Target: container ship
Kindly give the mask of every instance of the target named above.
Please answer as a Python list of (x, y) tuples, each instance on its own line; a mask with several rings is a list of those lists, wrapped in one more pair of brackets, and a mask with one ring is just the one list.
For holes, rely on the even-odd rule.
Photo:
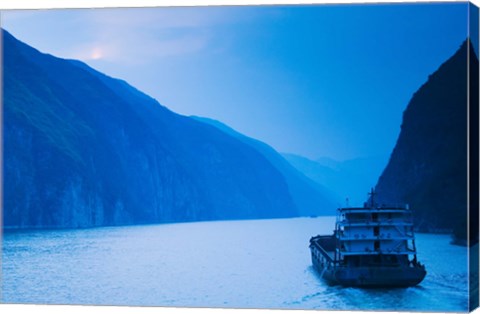
[(362, 207), (351, 207), (339, 208), (333, 235), (320, 235), (310, 238), (311, 257), (314, 268), (327, 283), (334, 285), (362, 287), (406, 287), (418, 285), (426, 275), (425, 266), (418, 261), (413, 227), (412, 210), (407, 206), (393, 206), (379, 205), (375, 203), (375, 193), (372, 188), (369, 201)]

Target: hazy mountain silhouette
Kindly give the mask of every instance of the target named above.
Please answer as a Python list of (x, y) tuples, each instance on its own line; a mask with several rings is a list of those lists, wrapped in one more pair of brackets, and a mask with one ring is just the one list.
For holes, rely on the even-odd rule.
[(226, 133), (256, 149), (259, 152), (273, 165), (280, 171), (285, 178), (291, 195), (300, 215), (304, 216), (319, 215), (325, 215), (327, 214), (334, 215), (339, 204), (340, 200), (330, 189), (306, 176), (290, 164), (286, 159), (270, 146), (263, 142), (246, 136), (238, 132), (221, 122), (213, 119), (201, 117), (192, 117), (199, 121), (204, 122), (216, 127)]
[(316, 160), (312, 160), (305, 157), (294, 154), (283, 153), (283, 156), (296, 168), (308, 177), (318, 183), (329, 188), (341, 202), (341, 205), (345, 206), (347, 198), (350, 206), (362, 206), (368, 191), (374, 186), (386, 164), (387, 158), (381, 156), (357, 158), (343, 161), (337, 161), (330, 158), (323, 157)]
[[(473, 107), (478, 106), (478, 58), (467, 40), (454, 55), (439, 67), (437, 71), (429, 76), (428, 80), (413, 96), (404, 112), (400, 134), (387, 166), (380, 177), (376, 186), (377, 198), (380, 202), (391, 203), (409, 203), (414, 210), (416, 226), (422, 231), (453, 231), (458, 239), (466, 239), (467, 235), (467, 132), (468, 76), (470, 80), (470, 101)], [(477, 205), (470, 218), (478, 220), (478, 202)], [(478, 226), (472, 235), (474, 239), (478, 239)], [(476, 122), (478, 126), (478, 108), (476, 108)], [(476, 159), (469, 162), (478, 164), (478, 153)], [(469, 53), (470, 59), (469, 67), (467, 57)], [(477, 142), (474, 146), (478, 147), (478, 136), (476, 136)]]
[(78, 61), (61, 59), (40, 52), (17, 40), (6, 31), (2, 31), (3, 38), (4, 162), (3, 166), (4, 182), (3, 222), (6, 228), (50, 227), (77, 227), (179, 221), (288, 217), (297, 216), (298, 212), (283, 174), (254, 148), (212, 126), (172, 112), (153, 99), (120, 80), (111, 78)]

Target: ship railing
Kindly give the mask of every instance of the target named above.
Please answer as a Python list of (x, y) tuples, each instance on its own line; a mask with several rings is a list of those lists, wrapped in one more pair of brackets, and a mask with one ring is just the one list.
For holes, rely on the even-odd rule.
[(386, 233), (388, 234), (381, 234), (377, 236), (371, 236), (373, 235), (368, 236), (364, 234), (359, 234), (349, 235), (339, 234), (338, 238), (343, 241), (347, 241), (368, 240), (407, 240), (414, 239), (414, 235), (403, 234), (393, 235), (390, 233)]
[(392, 206), (387, 207), (365, 208), (364, 207), (352, 208), (341, 208), (337, 209), (337, 212), (342, 213), (395, 213), (406, 213), (410, 214), (414, 212), (411, 209), (407, 208), (398, 207)]
[(345, 225), (363, 224), (368, 225), (381, 225), (379, 224), (387, 225), (408, 224), (413, 224), (413, 220), (411, 219), (341, 219), (343, 220), (338, 220), (338, 224)]
[(322, 246), (317, 243), (312, 244), (315, 246), (322, 255), (324, 257), (328, 260), (326, 261), (332, 262), (334, 261), (329, 254)]
[(344, 249), (337, 249), (337, 252), (345, 256), (348, 255), (377, 255), (381, 254), (398, 255), (405, 255), (416, 254), (416, 251), (409, 248), (408, 248), (404, 250), (396, 248), (394, 249), (388, 248), (390, 249), (374, 249), (366, 248), (362, 251), (361, 250), (353, 251), (348, 251)]
[(403, 228), (399, 228), (399, 226), (398, 225), (394, 225), (395, 228), (399, 233), (400, 234), (410, 237), (413, 239), (414, 239), (414, 234), (412, 228), (410, 228), (407, 230), (406, 230)]
[[(311, 245), (315, 246), (315, 247), (321, 255), (325, 258), (328, 263), (332, 263), (334, 265), (338, 263), (329, 253), (329, 252), (324, 249), (317, 241), (313, 241), (312, 243), (311, 241)], [(334, 253), (334, 251), (331, 251), (331, 253)], [(321, 237), (318, 238), (321, 239)]]

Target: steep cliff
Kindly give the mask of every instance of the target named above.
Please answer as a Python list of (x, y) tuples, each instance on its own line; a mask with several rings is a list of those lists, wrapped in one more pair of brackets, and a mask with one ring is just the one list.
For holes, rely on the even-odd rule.
[(453, 231), (458, 238), (466, 238), (467, 224), (467, 183), (468, 163), (467, 138), (468, 84), (476, 90), (476, 96), (469, 100), (478, 105), (478, 59), (469, 42), (465, 41), (454, 55), (441, 66), (413, 96), (404, 113), (400, 134), (387, 166), (380, 177), (376, 186), (377, 201), (388, 203), (409, 203), (414, 210), (416, 226), (422, 231)]
[(290, 217), (298, 214), (283, 176), (271, 163), (253, 148), (211, 126), (172, 112), (153, 99), (125, 83), (102, 74), (77, 61), (60, 59), (40, 52), (17, 40), (7, 32), (3, 31), (4, 110), (3, 114), (4, 146), (4, 203), (3, 220), (5, 228), (56, 227), (82, 227), (174, 221)]

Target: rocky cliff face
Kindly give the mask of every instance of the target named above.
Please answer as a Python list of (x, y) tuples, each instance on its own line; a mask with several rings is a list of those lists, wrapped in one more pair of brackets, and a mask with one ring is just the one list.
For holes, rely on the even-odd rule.
[(63, 228), (176, 221), (288, 217), (299, 214), (293, 202), (284, 178), (279, 171), (254, 149), (211, 126), (174, 113), (122, 81), (110, 78), (77, 61), (60, 59), (41, 53), (19, 41), (3, 30), (4, 110), (3, 114), (4, 140), (4, 228), (59, 227)]
[[(466, 238), (467, 214), (467, 175), (468, 171), (467, 156), (467, 122), (468, 92), (467, 71), (471, 72), (470, 88), (476, 88), (476, 99), (470, 100), (478, 105), (478, 58), (466, 40), (457, 52), (434, 73), (429, 77), (427, 82), (414, 94), (404, 113), (400, 134), (387, 166), (378, 181), (376, 188), (378, 201), (388, 203), (409, 203), (414, 210), (416, 224), (421, 231), (455, 231), (456, 236)], [(470, 54), (470, 63), (468, 68), (467, 55)]]

